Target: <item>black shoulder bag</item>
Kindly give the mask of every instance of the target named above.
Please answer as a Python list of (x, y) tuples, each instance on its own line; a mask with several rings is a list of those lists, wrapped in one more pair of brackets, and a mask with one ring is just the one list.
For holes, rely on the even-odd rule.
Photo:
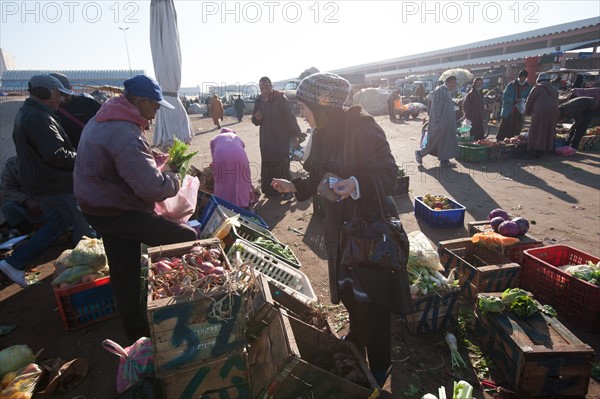
[(403, 314), (409, 314), (415, 312), (410, 293), (410, 286), (407, 271), (407, 265), (409, 250), (409, 242), (401, 222), (396, 216), (386, 217), (379, 182), (374, 179), (377, 202), (373, 206), (379, 206), (380, 216), (373, 219), (363, 218), (357, 215), (356, 209), (352, 219), (343, 225), (340, 233), (339, 252), (339, 267), (344, 269), (345, 274), (353, 276), (368, 295), (370, 300), (389, 309), (392, 313)]

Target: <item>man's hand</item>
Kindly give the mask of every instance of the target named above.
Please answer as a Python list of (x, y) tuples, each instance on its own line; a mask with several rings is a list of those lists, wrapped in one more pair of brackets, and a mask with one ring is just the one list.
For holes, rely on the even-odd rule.
[(274, 189), (280, 193), (292, 193), (296, 192), (296, 189), (293, 183), (285, 179), (280, 179), (274, 178), (271, 183), (271, 185)]
[(256, 114), (254, 114), (254, 115), (257, 121), (258, 119), (258, 121), (262, 120), (262, 113), (259, 111), (258, 110)]

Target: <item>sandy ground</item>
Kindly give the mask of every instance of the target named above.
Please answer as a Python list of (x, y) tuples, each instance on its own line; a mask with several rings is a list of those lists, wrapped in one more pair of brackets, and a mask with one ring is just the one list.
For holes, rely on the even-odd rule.
[[(440, 241), (468, 236), (466, 228), (432, 229), (414, 217), (414, 196), (429, 193), (445, 194), (466, 207), (465, 222), (485, 219), (492, 208), (502, 207), (514, 215), (528, 218), (532, 222), (530, 234), (548, 245), (558, 243), (572, 246), (596, 256), (600, 255), (600, 156), (596, 153), (580, 153), (567, 159), (551, 155), (540, 161), (508, 160), (478, 164), (460, 164), (453, 170), (440, 169), (436, 159), (426, 157), (422, 168), (417, 167), (413, 157), (420, 135), (421, 120), (411, 120), (404, 124), (392, 124), (387, 117), (376, 117), (384, 128), (396, 159), (410, 177), (410, 195), (395, 198), (406, 231), (422, 230), (435, 246)], [(49, 252), (36, 268), (41, 282), (23, 291), (14, 285), (3, 285), (0, 294), (0, 325), (17, 325), (17, 330), (0, 338), (0, 348), (16, 344), (28, 344), (35, 352), (45, 349), (40, 357), (85, 358), (90, 362), (90, 372), (82, 384), (60, 398), (110, 398), (116, 395), (115, 380), (118, 359), (99, 346), (105, 337), (122, 343), (126, 341), (120, 329), (120, 319), (116, 318), (77, 331), (64, 331), (50, 285), (51, 262), (60, 252), (61, 246)], [(325, 255), (321, 247), (322, 221), (314, 216), (311, 202), (282, 201), (261, 199), (254, 209), (269, 225), (278, 239), (291, 246), (302, 264), (301, 270), (308, 276), (316, 293), (323, 304), (330, 305), (328, 292)], [(452, 379), (445, 374), (450, 370), (448, 353), (441, 334), (410, 335), (395, 321), (394, 370), (385, 388), (396, 398), (419, 397), (427, 392), (435, 393), (440, 385), (450, 386)], [(210, 163), (209, 141), (217, 133), (210, 119), (191, 116), (195, 132), (191, 148), (200, 152), (192, 163), (202, 169)], [(258, 148), (258, 129), (246, 118), (239, 124), (232, 118), (225, 118), (224, 127), (235, 129), (246, 144), (246, 149), (252, 164), (254, 181), (259, 177), (260, 154)], [(583, 341), (600, 351), (600, 334), (589, 334), (572, 325), (566, 324)], [(343, 333), (346, 327), (341, 307), (330, 307), (330, 321)], [(591, 379), (587, 398), (600, 398), (600, 385)], [(408, 395), (409, 384), (414, 384), (422, 390), (413, 396)], [(301, 163), (292, 162), (292, 171), (301, 173)], [(474, 379), (473, 372), (463, 372), (462, 377)], [(492, 397), (477, 391), (475, 398)], [(471, 304), (461, 303), (462, 308), (468, 312)], [(299, 119), (300, 125), (304, 130), (309, 126)], [(444, 357), (444, 366), (437, 367)], [(299, 235), (290, 228), (304, 233)]]

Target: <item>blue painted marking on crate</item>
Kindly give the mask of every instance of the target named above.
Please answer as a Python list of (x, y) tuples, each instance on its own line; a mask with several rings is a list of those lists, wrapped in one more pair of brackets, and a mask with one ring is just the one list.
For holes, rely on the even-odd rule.
[[(437, 296), (428, 296), (420, 297), (413, 303), (416, 310), (423, 313), (416, 327), (416, 332), (436, 331), (444, 327), (453, 320), (453, 308), (457, 300), (457, 295), (446, 295), (441, 298)], [(438, 319), (440, 306), (447, 306), (447, 310), (443, 318)], [(421, 309), (423, 305), (425, 309)]]
[[(186, 344), (186, 348), (181, 355), (167, 362), (163, 367), (166, 370), (177, 368), (192, 361), (200, 354), (201, 350), (205, 345), (200, 340), (197, 334), (188, 326), (192, 310), (192, 303), (191, 302), (176, 306), (168, 306), (160, 309), (155, 312), (153, 317), (156, 322), (161, 322), (170, 319), (176, 318), (176, 324), (172, 332), (170, 343), (173, 347), (179, 347)], [(230, 336), (235, 332), (235, 328), (224, 328), (227, 326), (232, 326), (236, 323), (236, 318), (224, 321), (219, 321), (215, 319), (209, 319), (207, 323), (216, 325), (220, 328), (217, 336), (212, 343), (212, 352), (215, 356), (228, 350), (237, 347), (239, 343), (235, 342), (229, 343)], [(233, 302), (232, 314), (235, 315), (239, 314), (242, 300), (237, 296), (233, 296)], [(207, 313), (211, 314), (212, 304)]]
[[(240, 385), (246, 382), (243, 378), (235, 375), (230, 378), (228, 376), (234, 368), (241, 370), (245, 370), (245, 362), (243, 356), (230, 356), (218, 372), (218, 374), (222, 379), (222, 386), (226, 386), (229, 384), (234, 385)], [(194, 395), (209, 374), (214, 364), (212, 364), (201, 368), (197, 371), (186, 386), (179, 398), (182, 399), (192, 399)], [(223, 391), (228, 395), (225, 389)]]

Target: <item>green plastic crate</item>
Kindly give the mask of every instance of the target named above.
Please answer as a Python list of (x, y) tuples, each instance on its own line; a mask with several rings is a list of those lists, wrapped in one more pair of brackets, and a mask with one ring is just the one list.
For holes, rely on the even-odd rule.
[(464, 135), (466, 136), (457, 136), (458, 143), (460, 144), (467, 143), (465, 144), (473, 143), (474, 139), (474, 137), (469, 135)]
[(484, 162), (488, 160), (488, 153), (489, 149), (487, 146), (471, 144), (460, 144), (459, 147), (459, 160), (466, 162)]

